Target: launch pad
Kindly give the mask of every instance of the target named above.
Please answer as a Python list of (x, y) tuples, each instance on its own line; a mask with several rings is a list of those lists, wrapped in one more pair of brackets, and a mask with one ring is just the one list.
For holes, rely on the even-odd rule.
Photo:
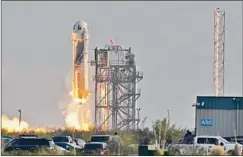
[(95, 66), (95, 78), (94, 76), (95, 84), (95, 126), (97, 131), (102, 130), (135, 130), (137, 124), (138, 126), (139, 118), (137, 115), (137, 109), (136, 102), (140, 95), (140, 90), (137, 90), (136, 86), (139, 81), (143, 79), (142, 73), (137, 71), (134, 56), (131, 51), (131, 48), (125, 49), (119, 45), (106, 45), (104, 49), (95, 48), (94, 52), (95, 54), (95, 60), (91, 62), (91, 66)]

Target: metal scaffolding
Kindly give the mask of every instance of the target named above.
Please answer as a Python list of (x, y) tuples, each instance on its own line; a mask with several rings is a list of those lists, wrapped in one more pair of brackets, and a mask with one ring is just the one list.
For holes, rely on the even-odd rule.
[(142, 73), (137, 71), (134, 58), (134, 54), (131, 53), (131, 48), (125, 49), (119, 45), (108, 45), (103, 49), (95, 48), (95, 60), (91, 62), (95, 69), (95, 124), (97, 131), (102, 130), (112, 130), (114, 131), (119, 129), (126, 130), (136, 129), (136, 125), (139, 120), (136, 116), (136, 101), (140, 96), (140, 91), (138, 91), (136, 86), (139, 81), (143, 79)]
[(213, 72), (213, 82), (214, 92), (215, 96), (223, 96), (224, 94), (224, 56), (225, 38), (225, 12), (220, 10), (221, 9), (217, 8), (214, 13), (214, 56), (213, 67), (214, 65)]

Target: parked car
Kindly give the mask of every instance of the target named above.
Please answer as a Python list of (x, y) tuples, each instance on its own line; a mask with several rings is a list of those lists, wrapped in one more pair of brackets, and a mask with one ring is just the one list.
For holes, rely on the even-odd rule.
[(88, 155), (92, 156), (97, 155), (109, 155), (109, 151), (107, 143), (101, 142), (92, 142), (85, 144), (84, 151), (83, 150), (84, 155)]
[(13, 138), (9, 136), (3, 136), (1, 140), (2, 144), (6, 144), (12, 140), (13, 140)]
[(7, 145), (12, 139), (13, 141), (13, 138), (9, 136), (3, 136), (1, 139), (1, 149), (3, 152), (5, 145), (6, 147), (6, 143)]
[(92, 135), (90, 142), (102, 142), (107, 143), (108, 147), (111, 153), (112, 152), (116, 152), (118, 151), (118, 147), (121, 146), (123, 146), (124, 143), (121, 138), (117, 135)]
[(85, 141), (79, 138), (74, 138), (74, 143), (75, 141), (76, 145), (82, 148), (84, 148), (84, 147), (86, 143)]
[[(181, 155), (195, 152), (196, 153), (200, 151), (201, 150), (208, 151), (207, 153), (211, 152), (218, 144), (224, 148), (225, 153), (232, 154), (233, 150), (234, 152), (235, 144), (230, 142), (223, 138), (219, 136), (195, 136), (193, 139), (192, 143), (188, 144), (181, 143), (177, 144), (171, 144), (168, 149), (169, 151), (173, 151), (176, 152), (176, 155)], [(240, 151), (242, 151), (243, 149), (243, 145), (240, 145), (239, 143)]]
[(16, 150), (33, 151), (41, 147), (43, 148), (50, 149), (54, 149), (55, 147), (54, 141), (43, 138), (16, 138), (9, 142), (4, 149), (4, 152), (7, 152)]

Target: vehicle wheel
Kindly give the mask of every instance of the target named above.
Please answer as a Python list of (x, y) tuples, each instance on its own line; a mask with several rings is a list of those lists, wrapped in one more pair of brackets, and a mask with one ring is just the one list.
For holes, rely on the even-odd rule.
[(181, 154), (179, 150), (176, 150), (175, 152), (175, 156), (180, 156)]
[(232, 156), (233, 156), (233, 153), (235, 153), (231, 150), (227, 152), (227, 155)]

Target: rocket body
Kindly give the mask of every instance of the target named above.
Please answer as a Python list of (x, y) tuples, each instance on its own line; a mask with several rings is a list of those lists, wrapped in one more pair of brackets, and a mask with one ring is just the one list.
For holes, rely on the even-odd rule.
[(87, 23), (83, 21), (78, 21), (74, 24), (73, 29), (72, 35), (73, 49), (73, 75), (72, 92), (73, 97), (78, 103), (82, 103), (86, 100), (87, 100), (89, 94), (88, 87), (88, 40), (89, 42), (88, 28)]

